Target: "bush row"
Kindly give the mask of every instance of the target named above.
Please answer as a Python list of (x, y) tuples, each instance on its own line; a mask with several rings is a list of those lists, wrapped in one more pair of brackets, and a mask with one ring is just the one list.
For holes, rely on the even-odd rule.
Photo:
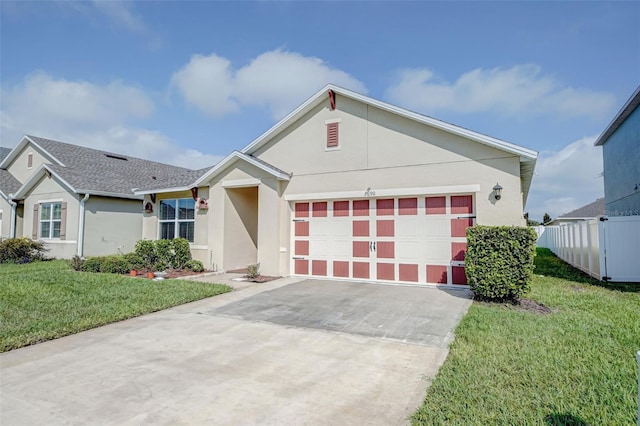
[(72, 268), (79, 271), (90, 272), (118, 273), (122, 274), (134, 270), (161, 271), (169, 268), (178, 270), (189, 269), (195, 272), (201, 272), (205, 270), (202, 262), (192, 259), (188, 242), (184, 237), (171, 240), (139, 240), (135, 246), (135, 252), (121, 255), (89, 257), (85, 259), (76, 256), (68, 262)]
[(0, 240), (0, 263), (27, 263), (36, 260), (45, 260), (45, 253), (47, 250), (41, 242), (32, 240), (28, 238), (10, 238), (8, 239)]

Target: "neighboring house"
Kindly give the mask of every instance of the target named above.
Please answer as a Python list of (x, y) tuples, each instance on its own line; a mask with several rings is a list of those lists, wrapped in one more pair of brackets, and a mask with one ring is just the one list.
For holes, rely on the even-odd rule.
[(537, 156), (534, 151), (375, 100), (348, 90), (330, 85), (320, 91), (241, 151), (234, 151), (215, 166), (194, 179), (173, 177), (137, 188), (136, 194), (144, 195), (148, 213), (144, 214), (143, 237), (151, 239), (183, 236), (191, 239), (193, 255), (214, 270), (229, 270), (260, 262), (262, 273), (269, 275), (293, 275), (409, 283), (466, 284), (463, 259), (466, 248), (465, 228), (476, 223), (490, 225), (524, 225), (523, 208), (529, 189)]
[(594, 146), (602, 146), (603, 150), (604, 176), (604, 186), (606, 214), (610, 216), (623, 216), (640, 215), (640, 107), (640, 86), (634, 93), (618, 113), (609, 125), (596, 141)]
[(1, 152), (4, 158), (0, 161), (0, 208), (2, 212), (1, 237), (28, 237), (44, 241), (49, 249), (48, 255), (60, 258), (69, 258), (76, 254), (89, 256), (115, 254), (118, 250), (131, 251), (142, 233), (142, 196), (132, 194), (132, 189), (138, 186), (147, 185), (157, 179), (162, 181), (171, 176), (191, 175), (192, 170), (31, 136), (24, 136), (18, 145), (8, 152), (5, 148)]
[(567, 223), (571, 223), (593, 219), (597, 217), (605, 215), (605, 202), (604, 198), (600, 198), (586, 205), (558, 217), (542, 225), (549, 226), (558, 225)]

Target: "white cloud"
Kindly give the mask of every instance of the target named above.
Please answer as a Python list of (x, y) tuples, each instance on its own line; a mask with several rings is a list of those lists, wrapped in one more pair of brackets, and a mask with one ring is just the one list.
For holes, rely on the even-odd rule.
[(193, 105), (206, 114), (213, 116), (219, 116), (236, 111), (241, 106), (255, 106), (267, 108), (274, 119), (282, 118), (309, 97), (312, 93), (328, 83), (333, 83), (363, 93), (367, 92), (365, 85), (344, 71), (332, 67), (320, 59), (278, 49), (261, 54), (246, 65), (238, 69), (233, 69), (229, 60), (214, 54), (208, 56), (194, 55), (186, 65), (172, 76), (172, 86), (177, 87), (186, 102)]
[(545, 114), (568, 118), (584, 116), (602, 119), (611, 115), (616, 103), (615, 97), (610, 93), (567, 87), (548, 75), (543, 75), (539, 66), (526, 63), (509, 68), (475, 69), (461, 75), (455, 82), (451, 83), (438, 79), (433, 72), (427, 69), (407, 69), (399, 72), (397, 81), (385, 91), (385, 99), (405, 107), (426, 112), (445, 110), (464, 113), (493, 112), (508, 116), (540, 115)]
[(215, 164), (221, 157), (183, 148), (161, 133), (132, 125), (136, 120), (149, 117), (154, 111), (153, 101), (140, 89), (117, 81), (101, 86), (87, 82), (56, 79), (45, 73), (39, 72), (26, 77), (22, 83), (9, 88), (3, 88), (0, 100), (0, 126), (3, 146), (12, 146), (18, 143), (23, 134), (30, 134), (94, 148), (197, 169)]
[(527, 204), (525, 211), (529, 211), (531, 219), (541, 221), (544, 213), (549, 213), (553, 218), (583, 206), (604, 195), (603, 180), (600, 176), (603, 168), (601, 147), (592, 146), (598, 136), (591, 136), (582, 138), (571, 143), (558, 151), (544, 151), (540, 153)]

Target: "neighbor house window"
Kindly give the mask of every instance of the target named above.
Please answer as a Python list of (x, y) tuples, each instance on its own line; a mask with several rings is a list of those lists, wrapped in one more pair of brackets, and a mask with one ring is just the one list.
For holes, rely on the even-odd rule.
[(40, 204), (40, 221), (39, 225), (40, 233), (40, 238), (47, 239), (59, 239), (61, 236), (62, 214), (62, 202), (54, 202), (52, 203), (44, 203)]
[(33, 153), (28, 153), (27, 160), (27, 166), (29, 169), (32, 168), (33, 164)]
[(171, 239), (179, 237), (187, 239), (190, 243), (194, 241), (195, 201), (191, 198), (178, 199), (160, 200), (159, 222), (160, 224), (159, 239)]

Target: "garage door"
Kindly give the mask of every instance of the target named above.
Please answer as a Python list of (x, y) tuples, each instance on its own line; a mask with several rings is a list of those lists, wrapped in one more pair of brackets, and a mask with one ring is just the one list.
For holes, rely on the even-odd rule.
[(473, 195), (443, 195), (433, 196), (343, 200), (323, 200), (295, 203), (293, 223), (293, 251), (292, 266), (294, 275), (425, 284), (465, 285), (464, 260), (466, 249), (466, 229), (474, 224)]

